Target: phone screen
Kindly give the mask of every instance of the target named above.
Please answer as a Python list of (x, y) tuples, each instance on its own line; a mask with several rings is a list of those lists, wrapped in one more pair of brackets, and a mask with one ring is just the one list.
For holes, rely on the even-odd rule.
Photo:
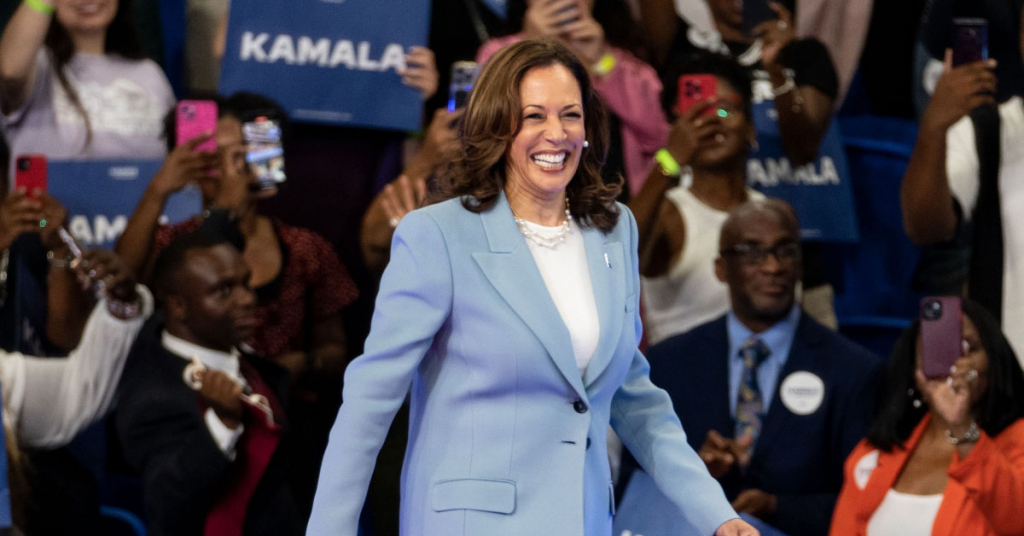
[(475, 62), (467, 61), (459, 61), (452, 64), (451, 78), (448, 103), (447, 107), (449, 112), (453, 112), (458, 109), (464, 107), (468, 99), (468, 95), (474, 84), (479, 71), (479, 67)]
[(277, 186), (286, 181), (280, 122), (263, 115), (243, 124), (243, 133), (247, 148), (246, 159), (257, 175), (257, 180), (260, 188), (265, 189)]

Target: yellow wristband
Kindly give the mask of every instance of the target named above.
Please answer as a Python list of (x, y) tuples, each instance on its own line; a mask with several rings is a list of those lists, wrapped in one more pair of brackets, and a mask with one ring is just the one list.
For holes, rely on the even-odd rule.
[(616, 65), (616, 60), (613, 54), (607, 52), (593, 67), (594, 72), (599, 75), (606, 75), (613, 70)]
[(663, 174), (670, 177), (678, 177), (681, 172), (681, 168), (677, 162), (668, 150), (663, 148), (658, 150), (655, 154), (655, 158)]
[(55, 13), (55, 7), (40, 0), (24, 0), (24, 4), (33, 10), (45, 15), (49, 15)]

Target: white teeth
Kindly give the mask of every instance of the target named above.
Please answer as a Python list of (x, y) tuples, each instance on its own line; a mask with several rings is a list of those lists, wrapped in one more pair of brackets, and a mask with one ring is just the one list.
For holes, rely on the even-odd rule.
[(532, 157), (533, 161), (541, 167), (552, 169), (559, 167), (563, 164), (567, 153), (559, 153), (557, 154), (537, 154)]

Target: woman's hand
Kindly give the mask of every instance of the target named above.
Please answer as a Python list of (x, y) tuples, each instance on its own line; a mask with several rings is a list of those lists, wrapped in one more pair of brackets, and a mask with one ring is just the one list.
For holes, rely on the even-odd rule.
[(714, 536), (759, 536), (760, 533), (750, 525), (741, 519), (737, 518), (738, 519), (733, 519), (723, 524), (715, 531)]
[(976, 62), (955, 67), (952, 66), (952, 51), (947, 48), (944, 60), (945, 65), (943, 73), (939, 78), (928, 106), (921, 120), (921, 130), (925, 131), (945, 134), (946, 130), (975, 108), (982, 105), (994, 103), (997, 81), (993, 71), (997, 62), (993, 59)]
[(967, 428), (972, 420), (970, 413), (972, 396), (972, 392), (977, 381), (978, 374), (975, 369), (961, 368), (954, 366), (949, 377), (941, 379), (930, 379), (925, 376), (922, 370), (918, 369), (916, 373), (917, 382), (926, 402), (952, 428)]
[(770, 71), (781, 66), (779, 62), (781, 50), (796, 38), (792, 15), (788, 9), (776, 2), (770, 2), (769, 7), (778, 14), (778, 19), (764, 22), (758, 25), (753, 32), (754, 36), (762, 40), (762, 62), (766, 70)]
[(584, 12), (582, 17), (575, 21), (567, 24), (561, 29), (561, 35), (570, 50), (574, 52), (586, 66), (590, 67), (598, 64), (606, 52), (605, 34), (602, 26), (588, 13)]
[(398, 73), (402, 76), (402, 82), (421, 91), (424, 101), (429, 100), (438, 90), (439, 76), (433, 51), (425, 47), (413, 46), (406, 58), (406, 68)]
[(23, 188), (11, 192), (0, 204), (0, 250), (9, 248), (18, 236), (24, 233), (37, 231), (41, 220), (46, 218), (42, 205), (39, 201), (28, 196)]
[(420, 207), (426, 194), (426, 181), (422, 179), (412, 179), (403, 174), (383, 189), (381, 200), (381, 205), (388, 219), (389, 224), (393, 229), (407, 213)]
[(161, 167), (151, 181), (150, 186), (154, 192), (164, 198), (180, 190), (191, 182), (198, 182), (208, 176), (210, 170), (215, 170), (218, 162), (217, 154), (213, 152), (200, 152), (196, 150), (199, 145), (212, 137), (213, 133), (207, 133), (186, 142), (172, 150), (165, 159)]
[(96, 288), (112, 298), (127, 303), (135, 302), (138, 298), (136, 291), (136, 280), (132, 271), (128, 269), (119, 256), (112, 251), (97, 249), (84, 251), (81, 261), (73, 263), (72, 269), (82, 285), (83, 289)]
[(37, 190), (34, 194), (41, 204), (43, 215), (42, 219), (46, 222), (45, 226), (41, 225), (38, 227), (42, 244), (48, 250), (55, 250), (63, 247), (64, 245), (57, 233), (57, 229), (66, 224), (68, 214), (68, 210), (59, 201), (43, 191)]
[(697, 151), (702, 137), (711, 133), (714, 127), (712, 117), (703, 114), (707, 110), (716, 104), (715, 99), (709, 98), (694, 105), (680, 116), (673, 125), (670, 131), (666, 148), (680, 166), (689, 165)]
[(534, 39), (561, 36), (568, 26), (583, 19), (583, 12), (576, 0), (533, 0), (528, 2), (528, 6), (523, 18), (523, 34), (528, 39)]

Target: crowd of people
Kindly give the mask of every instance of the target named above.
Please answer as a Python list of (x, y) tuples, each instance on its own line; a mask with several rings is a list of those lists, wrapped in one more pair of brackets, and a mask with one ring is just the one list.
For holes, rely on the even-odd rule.
[[(830, 167), (839, 135), (834, 116), (850, 85), (865, 29), (827, 34), (828, 8), (811, 1), (697, 0), (434, 0), (429, 43), (409, 49), (397, 77), (423, 100), (423, 130), (417, 134), (289, 121), (287, 110), (256, 87), (229, 95), (213, 94), (231, 10), (215, 1), (188, 32), (187, 94), (175, 94), (162, 66), (145, 55), (129, 0), (22, 0), (0, 34), (0, 374), (10, 508), (15, 535), (106, 534), (113, 529), (100, 512), (114, 485), (139, 503), (132, 513), (151, 535), (502, 534), (757, 536), (1024, 534), (1024, 370), (1023, 221), (1015, 208), (1024, 124), (1024, 100), (1003, 83), (1004, 63), (1024, 57), (1024, 4), (1012, 3), (1017, 50), (957, 64), (948, 42), (899, 192), (905, 233), (914, 243), (962, 259), (945, 276), (944, 298), (929, 298), (887, 355), (877, 355), (841, 334), (821, 241), (804, 231), (802, 209), (759, 189), (751, 170), (778, 168), (791, 175)], [(86, 248), (67, 231), (68, 208), (44, 188), (21, 188), (14, 179), (27, 154), (60, 160), (160, 159), (112, 251)], [(250, 162), (243, 124), (255, 116), (273, 117), (280, 128), (289, 180), (267, 188)], [(178, 139), (178, 99), (207, 100), (216, 106), (215, 128), (189, 140)], [(953, 17), (1005, 15), (1009, 7), (968, 9), (955, 0), (930, 2), (928, 26), (951, 25)], [(464, 104), (445, 105), (451, 65), (474, 60), (480, 71)], [(177, 224), (162, 218), (172, 196), (193, 185), (200, 191), (201, 210)], [(79, 452), (99, 435), (103, 455), (98, 465)], [(819, 196), (816, 212), (836, 211), (834, 197)]]

